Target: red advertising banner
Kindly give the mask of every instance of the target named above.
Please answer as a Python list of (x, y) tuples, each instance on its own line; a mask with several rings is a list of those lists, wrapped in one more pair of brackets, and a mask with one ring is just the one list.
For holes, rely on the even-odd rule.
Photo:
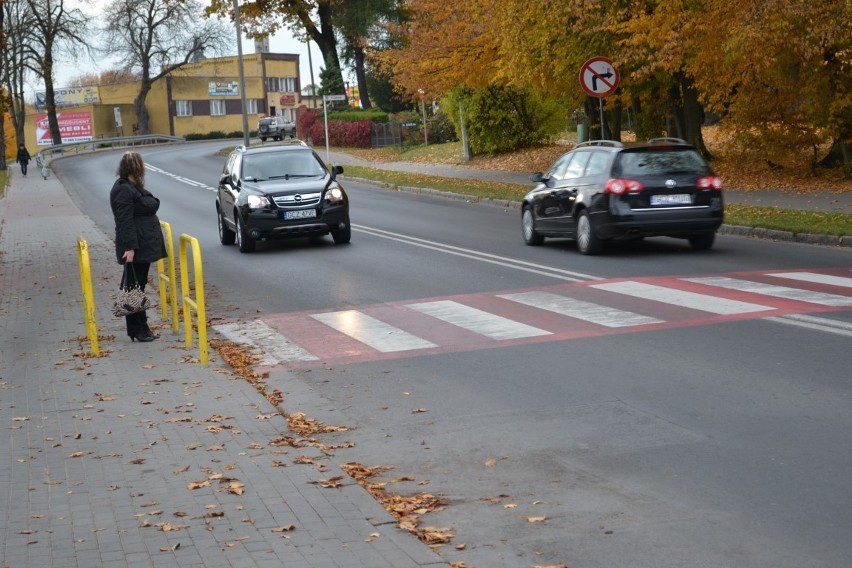
[[(65, 112), (57, 113), (57, 116), (62, 143), (91, 141), (93, 138), (93, 127), (91, 113), (90, 111), (79, 111), (75, 112)], [(48, 146), (53, 144), (49, 127), (47, 114), (40, 114), (35, 117), (37, 144), (40, 146)]]

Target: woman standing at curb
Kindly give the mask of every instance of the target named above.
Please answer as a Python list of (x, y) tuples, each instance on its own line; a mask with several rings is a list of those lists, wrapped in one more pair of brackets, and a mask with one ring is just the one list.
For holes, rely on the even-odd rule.
[[(116, 235), (115, 239), (117, 260), (121, 264), (129, 264), (130, 270), (125, 271), (124, 287), (131, 287), (137, 285), (144, 291), (151, 263), (167, 256), (164, 240), (159, 220), (156, 215), (161, 202), (144, 187), (145, 166), (140, 154), (129, 151), (122, 155), (117, 172), (118, 178), (114, 184), (110, 194), (110, 204), (115, 219)], [(149, 342), (159, 337), (153, 333), (148, 325), (145, 310), (126, 316), (127, 335), (134, 341)]]
[(18, 147), (17, 156), (16, 161), (20, 164), (22, 175), (25, 176), (27, 175), (27, 170), (28, 162), (32, 159), (28, 151), (22, 142)]

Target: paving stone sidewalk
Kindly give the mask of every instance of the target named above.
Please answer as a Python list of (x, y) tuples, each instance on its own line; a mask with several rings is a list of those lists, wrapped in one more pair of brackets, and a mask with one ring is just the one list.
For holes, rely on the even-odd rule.
[[(347, 460), (345, 451), (272, 444), (285, 436), (296, 436), (274, 406), (244, 380), (234, 376), (212, 351), (208, 368), (197, 363), (198, 348), (185, 349), (182, 336), (161, 325), (161, 339), (149, 344), (131, 343), (124, 333), (124, 322), (111, 316), (109, 305), (120, 275), (111, 240), (74, 206), (60, 182), (51, 177), (44, 181), (34, 168), (26, 178), (15, 169), (0, 205), (0, 421), (5, 434), (0, 439), (0, 511), (0, 567), (266, 567), (415, 567), (448, 566), (439, 556), (412, 535), (398, 528), (391, 515), (338, 467)], [(88, 242), (103, 357), (88, 358), (76, 247), (78, 235)], [(342, 488), (323, 488), (319, 482), (342, 475)], [(309, 456), (315, 464), (296, 464), (299, 456)], [(160, 322), (159, 312), (151, 311), (151, 321)]]

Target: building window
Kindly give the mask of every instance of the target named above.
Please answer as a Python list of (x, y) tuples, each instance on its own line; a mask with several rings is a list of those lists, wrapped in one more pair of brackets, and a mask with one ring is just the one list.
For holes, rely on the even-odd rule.
[(186, 100), (176, 100), (175, 103), (176, 112), (176, 116), (192, 116), (192, 101)]
[(257, 99), (246, 99), (246, 114), (258, 114), (258, 110)]
[(296, 81), (295, 77), (267, 77), (267, 90), (271, 92), (296, 92)]
[(210, 112), (211, 116), (222, 116), (226, 115), (226, 111), (225, 100), (214, 100), (216, 99), (210, 101)]

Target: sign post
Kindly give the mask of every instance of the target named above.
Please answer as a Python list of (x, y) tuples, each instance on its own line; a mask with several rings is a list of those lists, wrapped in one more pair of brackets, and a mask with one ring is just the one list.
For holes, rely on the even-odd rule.
[(620, 77), (618, 70), (613, 65), (611, 60), (605, 57), (597, 56), (586, 61), (581, 67), (579, 78), (581, 85), (586, 93), (590, 96), (600, 98), (601, 131), (601, 139), (603, 139), (604, 131), (604, 123), (603, 98), (614, 93), (618, 86)]
[(330, 101), (346, 101), (346, 95), (323, 95), (324, 124), (325, 130), (325, 135), (327, 155), (327, 162), (331, 161), (330, 160), (329, 155), (330, 155), (329, 144), (328, 127), (327, 110), (327, 103)]

